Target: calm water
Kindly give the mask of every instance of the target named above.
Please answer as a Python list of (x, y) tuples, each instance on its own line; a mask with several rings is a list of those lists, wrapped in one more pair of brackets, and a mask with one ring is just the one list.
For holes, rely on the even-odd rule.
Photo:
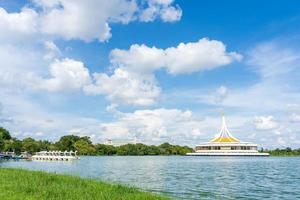
[(10, 167), (23, 168), (68, 174), (77, 175), (84, 177), (88, 177), (133, 185), (148, 191), (166, 194), (177, 199), (282, 199), (300, 199), (300, 157), (283, 158), (271, 157), (267, 158), (227, 157), (198, 157), (172, 156), (152, 157), (148, 156), (142, 157), (116, 157), (82, 157), (81, 160), (70, 162), (51, 162), (17, 161), (1, 162), (0, 167)]

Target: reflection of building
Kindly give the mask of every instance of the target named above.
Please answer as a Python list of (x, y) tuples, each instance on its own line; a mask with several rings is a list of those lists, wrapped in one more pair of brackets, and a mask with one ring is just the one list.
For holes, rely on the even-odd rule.
[(137, 144), (137, 142), (138, 144), (137, 139), (131, 140), (115, 140), (109, 139), (105, 141), (104, 144), (106, 145), (110, 145), (115, 146), (115, 147), (124, 145), (129, 144)]
[(218, 136), (209, 142), (200, 144), (201, 145), (197, 145), (195, 149), (195, 153), (189, 153), (186, 155), (205, 156), (269, 156), (269, 154), (267, 153), (259, 153), (257, 149), (257, 145), (252, 143), (239, 141), (239, 140), (231, 135), (227, 128), (224, 115), (222, 115), (222, 127), (220, 132)]

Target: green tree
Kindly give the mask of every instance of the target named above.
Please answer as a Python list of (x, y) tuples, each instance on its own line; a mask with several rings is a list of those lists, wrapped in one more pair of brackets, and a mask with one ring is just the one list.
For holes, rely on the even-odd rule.
[(71, 135), (66, 135), (68, 136), (64, 136), (60, 138), (60, 140), (56, 143), (56, 147), (57, 146), (59, 150), (64, 151), (75, 151), (75, 145), (74, 147), (75, 143), (81, 138), (79, 136)]
[(39, 140), (41, 141), (37, 141), (37, 143), (39, 147), (40, 150), (46, 151), (50, 151), (51, 149), (51, 147), (52, 143), (46, 140)]
[(5, 140), (4, 151), (13, 152), (17, 153), (15, 154), (20, 154), (22, 150), (22, 143), (21, 141), (16, 139), (17, 138), (13, 138), (9, 140)]
[(25, 138), (22, 142), (22, 147), (23, 151), (27, 151), (27, 152), (32, 154), (33, 153), (40, 151), (39, 145), (34, 139), (29, 137), (30, 138)]
[(116, 147), (115, 147), (111, 145), (100, 144), (96, 144), (95, 146), (96, 154), (99, 155), (115, 155), (116, 153)]
[(0, 127), (0, 151), (3, 151), (5, 147), (5, 140), (9, 140), (11, 139), (11, 135), (10, 135), (9, 131), (2, 127)]
[(84, 139), (79, 139), (81, 140), (76, 141), (74, 145), (76, 152), (77, 150), (80, 155), (95, 155), (96, 151), (96, 150), (92, 143)]
[(4, 149), (5, 143), (3, 139), (1, 137), (0, 140), (0, 151), (3, 151)]
[(9, 131), (2, 127), (0, 127), (0, 138), (2, 138), (4, 140), (10, 140), (11, 139), (11, 135), (10, 135)]

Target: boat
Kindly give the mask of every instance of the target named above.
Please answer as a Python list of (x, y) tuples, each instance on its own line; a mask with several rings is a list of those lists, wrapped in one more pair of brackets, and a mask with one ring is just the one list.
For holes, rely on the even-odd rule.
[(11, 159), (12, 157), (12, 155), (4, 153), (0, 153), (0, 159)]
[(233, 136), (229, 131), (226, 124), (225, 116), (226, 115), (222, 114), (222, 126), (220, 131), (217, 137), (212, 140), (208, 142), (199, 144), (195, 148), (195, 152), (191, 153), (187, 153), (186, 155), (191, 156), (269, 156), (269, 153), (262, 153), (258, 151), (258, 145), (253, 143), (247, 142), (242, 142), (238, 139)]
[(38, 152), (30, 158), (32, 159), (30, 160), (37, 161), (71, 161), (80, 159), (79, 155), (78, 157), (77, 155), (77, 151), (42, 151)]

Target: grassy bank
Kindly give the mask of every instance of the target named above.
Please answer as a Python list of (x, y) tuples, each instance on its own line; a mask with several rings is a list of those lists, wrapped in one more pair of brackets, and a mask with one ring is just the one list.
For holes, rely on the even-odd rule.
[(45, 200), (43, 199), (52, 200), (65, 200), (72, 199), (93, 200), (109, 200), (113, 199), (122, 200), (152, 200), (156, 199), (163, 200), (169, 199), (154, 194), (143, 192), (137, 189), (120, 185), (109, 184), (95, 180), (87, 179), (65, 175), (52, 174), (43, 172), (36, 172), (18, 169), (0, 169), (0, 200), (20, 200), (18, 199), (26, 200)]

